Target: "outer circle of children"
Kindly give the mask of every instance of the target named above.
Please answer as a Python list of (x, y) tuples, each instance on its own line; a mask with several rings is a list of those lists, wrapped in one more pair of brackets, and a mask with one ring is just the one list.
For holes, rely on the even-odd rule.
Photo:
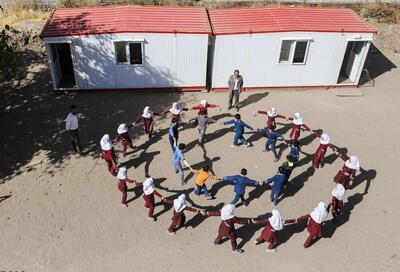
[[(202, 146), (207, 139), (206, 130), (209, 125), (217, 122), (208, 116), (208, 109), (218, 108), (221, 110), (220, 106), (201, 100), (199, 105), (189, 108), (180, 107), (177, 103), (173, 103), (169, 110), (154, 113), (149, 106), (144, 107), (143, 113), (131, 124), (121, 123), (117, 129), (117, 137), (111, 141), (109, 134), (105, 134), (100, 141), (102, 152), (100, 157), (106, 161), (107, 170), (118, 179), (118, 189), (122, 192), (121, 207), (127, 207), (127, 183), (133, 183), (143, 188), (143, 197), (148, 213), (148, 219), (152, 221), (156, 220), (153, 214), (155, 205), (155, 196), (167, 205), (173, 205), (172, 221), (166, 232), (172, 236), (185, 225), (186, 217), (185, 212), (191, 212), (206, 216), (219, 216), (221, 220), (217, 236), (212, 244), (217, 245), (222, 243), (223, 238), (229, 238), (231, 243), (231, 249), (233, 253), (242, 253), (243, 249), (237, 247), (235, 224), (255, 224), (265, 226), (259, 237), (254, 242), (255, 246), (266, 241), (267, 252), (274, 252), (279, 242), (279, 233), (286, 225), (306, 222), (309, 235), (304, 244), (304, 248), (308, 248), (321, 237), (324, 225), (331, 211), (333, 222), (343, 207), (343, 198), (346, 191), (352, 187), (356, 172), (360, 170), (360, 164), (357, 157), (338, 153), (330, 138), (327, 134), (320, 134), (313, 130), (304, 123), (302, 113), (296, 112), (293, 117), (287, 117), (277, 113), (277, 109), (273, 107), (266, 111), (260, 110), (254, 113), (254, 117), (260, 114), (267, 116), (265, 127), (255, 130), (243, 121), (239, 113), (235, 114), (231, 120), (219, 124), (235, 126), (235, 132), (231, 147), (239, 148), (240, 144), (249, 148), (251, 144), (244, 136), (245, 129), (261, 133), (267, 137), (264, 152), (272, 151), (276, 162), (280, 159), (275, 149), (277, 141), (284, 141), (291, 148), (285, 162), (278, 168), (276, 175), (259, 182), (247, 177), (247, 169), (243, 169), (236, 175), (220, 177), (210, 173), (210, 166), (206, 165), (199, 169), (193, 169), (184, 157), (185, 143), (179, 143), (179, 126), (189, 124), (198, 129), (198, 144)], [(156, 189), (150, 176), (143, 183), (128, 178), (128, 170), (124, 167), (119, 167), (113, 146), (116, 142), (121, 142), (124, 157), (128, 148), (133, 148), (132, 141), (128, 130), (142, 122), (144, 131), (151, 139), (153, 132), (154, 121), (152, 116), (171, 115), (171, 120), (168, 131), (168, 136), (173, 154), (172, 164), (182, 186), (185, 182), (184, 172), (181, 162), (192, 172), (197, 175), (195, 182), (194, 196), (199, 197), (202, 192), (206, 199), (212, 199), (216, 196), (210, 195), (205, 182), (210, 179), (222, 182), (229, 181), (234, 183), (234, 196), (231, 202), (227, 204), (219, 211), (212, 211), (202, 210), (189, 206), (186, 201), (186, 194), (181, 194), (175, 199), (162, 196)], [(270, 199), (274, 206), (278, 204), (281, 194), (300, 158), (300, 137), (301, 131), (306, 131), (315, 135), (319, 139), (320, 144), (313, 157), (312, 166), (313, 171), (323, 167), (325, 155), (329, 148), (345, 162), (333, 179), (332, 197), (329, 204), (322, 201), (309, 213), (294, 219), (283, 219), (281, 213), (275, 208), (269, 218), (262, 220), (235, 217), (236, 205), (240, 200), (244, 207), (249, 204), (249, 200), (245, 199), (245, 191), (247, 186), (258, 186), (266, 184), (271, 186)], [(276, 121), (277, 117), (292, 122), (289, 138), (285, 139), (283, 135), (275, 130), (277, 126)], [(197, 117), (187, 121), (182, 118), (181, 113), (190, 110), (197, 111)]]

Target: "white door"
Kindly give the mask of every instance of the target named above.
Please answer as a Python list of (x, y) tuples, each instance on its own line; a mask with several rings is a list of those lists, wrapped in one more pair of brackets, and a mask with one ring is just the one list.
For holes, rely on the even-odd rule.
[(358, 41), (353, 43), (353, 47), (350, 53), (348, 65), (348, 67), (346, 67), (346, 73), (351, 81), (354, 82), (357, 80), (357, 77), (361, 68), (361, 64), (363, 59), (364, 51), (366, 43), (365, 41)]

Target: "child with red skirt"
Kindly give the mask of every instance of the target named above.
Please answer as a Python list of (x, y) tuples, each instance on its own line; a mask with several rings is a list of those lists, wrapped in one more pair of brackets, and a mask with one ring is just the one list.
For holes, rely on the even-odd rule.
[(191, 110), (198, 110), (198, 115), (203, 115), (208, 116), (208, 108), (218, 108), (221, 106), (214, 104), (210, 104), (206, 101), (208, 100), (202, 99), (204, 100), (201, 100), (199, 105), (192, 107)]
[(156, 221), (153, 215), (154, 214), (155, 200), (155, 196), (159, 197), (160, 199), (164, 201), (165, 199), (162, 195), (155, 190), (155, 188), (153, 178), (150, 178), (152, 177), (146, 179), (143, 183), (135, 183), (139, 186), (143, 186), (143, 198), (145, 203), (144, 207), (148, 208), (148, 219), (152, 221)]
[[(271, 110), (267, 111), (260, 111), (262, 110), (257, 111), (258, 114), (263, 114), (267, 115), (267, 119), (265, 127), (267, 129), (275, 130), (276, 128), (276, 118), (281, 118), (286, 119), (286, 117), (277, 113), (277, 111), (275, 107), (271, 107)], [(254, 116), (257, 115), (255, 114), (257, 113), (255, 111)]]
[(178, 103), (173, 103), (172, 106), (166, 113), (169, 112), (172, 114), (172, 120), (175, 120), (178, 124), (183, 122), (182, 118), (181, 117), (181, 113), (188, 110), (188, 108), (183, 108), (179, 107)]
[(264, 225), (265, 227), (261, 234), (253, 243), (257, 245), (263, 242), (268, 241), (267, 252), (272, 252), (276, 251), (276, 247), (278, 243), (278, 234), (280, 230), (282, 230), (285, 225), (295, 223), (296, 221), (295, 219), (287, 220), (283, 220), (280, 213), (277, 209), (272, 209), (272, 216), (267, 219), (259, 221), (253, 220), (253, 224)]
[(127, 182), (130, 183), (136, 183), (136, 181), (134, 180), (129, 179), (127, 176), (127, 171), (126, 167), (123, 167), (119, 168), (117, 176), (118, 180), (118, 189), (121, 191), (122, 195), (121, 205), (122, 207), (126, 207), (128, 206), (126, 202), (127, 198)]
[(102, 151), (101, 156), (101, 158), (105, 160), (107, 164), (108, 171), (113, 175), (115, 176), (116, 175), (118, 171), (117, 166), (117, 161), (113, 147), (110, 139), (109, 134), (105, 134), (101, 139), (100, 143)]
[(336, 151), (333, 145), (330, 143), (331, 141), (330, 137), (326, 134), (319, 135), (317, 134), (318, 137), (320, 137), (320, 144), (315, 153), (314, 152), (313, 162), (313, 166), (315, 170), (321, 166), (321, 168), (323, 167), (323, 163), (322, 163), (325, 157), (326, 152), (328, 147), (333, 150), (334, 153)]
[(204, 214), (208, 216), (221, 216), (222, 221), (219, 227), (218, 234), (214, 241), (214, 245), (219, 245), (224, 237), (228, 237), (230, 239), (232, 248), (232, 252), (238, 254), (244, 251), (241, 249), (237, 248), (237, 242), (236, 240), (237, 236), (235, 228), (235, 224), (242, 224), (242, 225), (251, 223), (251, 219), (239, 218), (234, 215), (235, 209), (235, 205), (231, 204), (228, 204), (222, 208), (220, 212), (205, 212)]
[(290, 133), (291, 142), (294, 143), (298, 143), (298, 140), (300, 136), (301, 130), (301, 128), (303, 128), (309, 131), (311, 131), (311, 130), (305, 123), (304, 125), (302, 114), (298, 112), (297, 112), (294, 114), (294, 118), (287, 118), (287, 120), (293, 120), (292, 129)]
[(170, 235), (174, 235), (176, 231), (183, 227), (186, 221), (186, 217), (184, 213), (184, 211), (189, 211), (198, 213), (202, 212), (198, 209), (196, 209), (187, 205), (186, 201), (186, 197), (184, 194), (180, 194), (178, 198), (172, 201), (166, 198), (166, 202), (173, 205), (174, 206), (173, 215), (171, 219), (172, 221), (169, 227), (168, 228), (167, 233)]
[(152, 136), (154, 125), (153, 115), (154, 116), (159, 116), (162, 114), (160, 113), (156, 113), (151, 110), (149, 106), (146, 106), (143, 111), (143, 114), (137, 118), (137, 119), (134, 123), (134, 125), (136, 125), (141, 122), (143, 122), (144, 126), (144, 130), (147, 135), (148, 133), (148, 137), (151, 138)]
[(121, 123), (123, 124), (120, 124), (117, 130), (118, 135), (114, 142), (117, 142), (122, 141), (123, 153), (124, 158), (126, 155), (127, 148), (130, 147), (132, 150), (133, 148), (132, 140), (131, 138), (128, 131), (129, 131), (129, 128), (133, 126), (132, 125), (128, 126), (127, 125), (126, 123)]
[(345, 193), (345, 187), (341, 184), (339, 183), (338, 182), (332, 191), (332, 199), (330, 204), (331, 206), (331, 212), (334, 219), (338, 216), (340, 211), (343, 207), (344, 206), (343, 202), (343, 198)]
[(341, 155), (340, 158), (345, 161), (345, 163), (341, 170), (338, 172), (334, 178), (334, 182), (342, 184), (345, 188), (346, 189), (348, 189), (352, 187), (355, 178), (356, 172), (360, 170), (360, 165), (359, 161), (357, 157), (353, 155), (349, 157), (346, 155)]
[(309, 237), (307, 239), (304, 244), (304, 248), (306, 248), (310, 247), (315, 240), (321, 238), (322, 236), (323, 225), (327, 218), (329, 213), (330, 206), (329, 204), (326, 208), (326, 204), (322, 201), (320, 201), (318, 205), (314, 210), (314, 211), (307, 215), (302, 216), (298, 218), (297, 218), (296, 222), (302, 221), (304, 220), (308, 220), (308, 222), (307, 229), (309, 233)]

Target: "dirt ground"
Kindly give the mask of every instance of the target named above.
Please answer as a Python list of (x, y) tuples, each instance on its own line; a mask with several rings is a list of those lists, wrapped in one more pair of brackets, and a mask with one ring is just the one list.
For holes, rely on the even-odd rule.
[[(229, 241), (217, 247), (212, 244), (220, 222), (218, 217), (202, 217), (187, 213), (188, 226), (172, 237), (166, 234), (172, 211), (168, 206), (156, 206), (157, 222), (148, 222), (140, 191), (130, 186), (128, 209), (121, 208), (117, 180), (106, 172), (105, 163), (99, 157), (99, 140), (104, 133), (116, 134), (117, 124), (134, 120), (147, 104), (156, 110), (167, 109), (172, 102), (179, 101), (182, 105), (191, 106), (204, 98), (223, 107), (222, 111), (211, 109), (209, 114), (219, 121), (227, 121), (233, 112), (226, 112), (227, 93), (184, 93), (143, 94), (120, 92), (98, 92), (55, 94), (51, 91), (48, 67), (39, 60), (26, 68), (27, 77), (16, 84), (19, 90), (8, 94), (1, 99), (0, 128), (2, 136), (0, 170), (0, 226), (2, 237), (0, 241), (0, 270), (11, 271), (239, 271), (247, 270), (302, 271), (398, 271), (400, 263), (400, 237), (398, 233), (400, 224), (399, 198), (400, 186), (396, 176), (400, 146), (397, 136), (400, 132), (398, 124), (399, 106), (400, 56), (384, 50), (385, 58), (378, 50), (369, 56), (367, 65), (377, 85), (358, 89), (364, 96), (338, 97), (336, 91), (291, 91), (253, 92), (241, 94), (243, 120), (258, 129), (266, 122), (263, 116), (252, 117), (254, 111), (276, 106), (280, 113), (290, 115), (297, 111), (302, 112), (306, 123), (329, 134), (341, 151), (358, 155), (363, 169), (357, 178), (355, 188), (346, 193), (346, 206), (338, 224), (327, 223), (323, 238), (307, 250), (302, 247), (308, 233), (301, 224), (287, 228), (280, 233), (280, 244), (276, 253), (267, 253), (265, 244), (256, 246), (252, 243), (262, 229), (251, 225), (238, 227), (238, 243), (245, 251), (240, 257), (231, 253)], [(120, 164), (129, 167), (129, 177), (142, 181), (147, 173), (155, 178), (158, 189), (163, 195), (175, 197), (180, 191), (187, 193), (189, 202), (198, 207), (216, 211), (233, 198), (233, 185), (208, 182), (217, 199), (193, 198), (194, 177), (189, 175), (187, 184), (180, 188), (171, 163), (171, 153), (167, 137), (168, 118), (157, 118), (157, 132), (149, 144), (140, 127), (132, 130), (135, 148), (124, 159), (119, 152)], [(187, 160), (196, 167), (209, 163), (216, 175), (237, 175), (242, 167), (247, 167), (250, 177), (259, 180), (272, 176), (282, 161), (274, 164), (272, 154), (261, 152), (266, 139), (257, 134), (247, 134), (254, 145), (250, 148), (230, 149), (233, 130), (215, 123), (208, 128), (209, 138), (204, 150), (195, 144), (197, 130), (189, 127), (181, 132), (181, 142), (188, 143)], [(320, 200), (330, 201), (333, 185), (332, 178), (344, 163), (328, 151), (325, 167), (311, 175), (307, 168), (319, 141), (303, 132), (303, 145), (302, 166), (294, 170), (292, 184), (284, 191), (284, 198), (277, 207), (286, 219), (291, 219), (309, 213)], [(67, 135), (63, 131), (63, 121), (71, 104), (76, 104), (80, 112), (81, 138), (87, 154), (81, 157), (71, 154)], [(273, 207), (268, 199), (269, 191), (246, 189), (252, 199), (250, 206), (237, 208), (237, 217), (266, 217)], [(278, 126), (285, 133), (288, 128), (287, 122)], [(195, 112), (185, 113), (185, 120), (195, 116)], [(282, 155), (289, 151), (282, 145)], [(167, 191), (174, 186), (177, 191)]]

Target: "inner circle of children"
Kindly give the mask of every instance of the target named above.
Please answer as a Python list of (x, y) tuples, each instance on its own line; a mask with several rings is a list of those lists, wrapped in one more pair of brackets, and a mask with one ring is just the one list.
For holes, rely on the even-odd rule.
[[(237, 246), (235, 224), (256, 224), (265, 226), (260, 235), (253, 243), (257, 245), (266, 241), (267, 252), (274, 252), (279, 242), (279, 232), (287, 225), (307, 220), (307, 230), (310, 234), (304, 243), (304, 248), (308, 248), (321, 237), (324, 224), (327, 220), (330, 212), (335, 220), (343, 206), (343, 198), (346, 190), (351, 189), (356, 173), (361, 168), (357, 157), (338, 153), (327, 134), (319, 134), (304, 124), (302, 113), (296, 112), (293, 117), (286, 117), (278, 113), (277, 109), (273, 107), (266, 111), (257, 111), (253, 115), (261, 114), (266, 116), (266, 123), (264, 128), (256, 130), (259, 133), (263, 133), (267, 139), (263, 152), (272, 151), (277, 162), (279, 158), (275, 148), (277, 141), (285, 141), (291, 149), (285, 161), (278, 169), (276, 175), (259, 182), (249, 178), (247, 169), (243, 168), (240, 172), (235, 175), (221, 177), (210, 174), (210, 166), (206, 165), (200, 169), (193, 169), (185, 159), (185, 143), (179, 143), (179, 126), (187, 123), (197, 127), (199, 135), (198, 142), (200, 146), (204, 143), (207, 125), (217, 122), (208, 116), (208, 108), (218, 108), (218, 105), (210, 104), (205, 100), (201, 100), (199, 105), (195, 106), (189, 110), (197, 110), (197, 117), (187, 122), (181, 117), (181, 113), (190, 109), (182, 108), (175, 102), (168, 111), (157, 113), (152, 111), (147, 105), (144, 109), (143, 113), (136, 121), (129, 125), (125, 123), (120, 124), (117, 129), (118, 135), (113, 141), (107, 133), (99, 140), (102, 151), (101, 158), (105, 160), (109, 172), (117, 178), (118, 188), (122, 194), (121, 207), (127, 207), (127, 183), (133, 183), (143, 188), (144, 207), (148, 209), (148, 219), (154, 221), (155, 196), (167, 205), (173, 205), (173, 212), (170, 225), (167, 230), (168, 235), (173, 235), (184, 227), (186, 218), (185, 213), (190, 212), (196, 213), (202, 216), (219, 216), (221, 220), (216, 237), (212, 244), (220, 245), (224, 238), (229, 238), (231, 243), (231, 249), (233, 253), (243, 253), (242, 249)], [(198, 197), (203, 192), (206, 199), (211, 199), (215, 197), (210, 195), (207, 189), (206, 183), (208, 179), (217, 180), (221, 182), (229, 181), (234, 183), (234, 195), (231, 202), (218, 211), (201, 210), (187, 204), (185, 194), (181, 194), (175, 199), (163, 196), (156, 189), (151, 176), (141, 182), (128, 178), (128, 169), (124, 167), (118, 167), (117, 158), (114, 151), (113, 144), (120, 142), (122, 146), (122, 153), (124, 157), (128, 148), (133, 148), (132, 140), (129, 134), (129, 128), (142, 123), (146, 134), (151, 138), (153, 131), (153, 117), (157, 115), (170, 115), (171, 119), (168, 136), (173, 154), (171, 161), (181, 185), (185, 184), (182, 163), (196, 175), (194, 194)], [(328, 148), (343, 160), (344, 164), (333, 179), (334, 183), (331, 200), (329, 204), (319, 201), (314, 209), (309, 213), (294, 219), (284, 219), (277, 209), (272, 209), (272, 216), (264, 220), (241, 218), (235, 216), (235, 206), (240, 200), (245, 208), (250, 203), (245, 197), (246, 186), (260, 186), (264, 184), (271, 186), (270, 200), (276, 207), (281, 194), (289, 180), (290, 176), (300, 158), (300, 147), (299, 138), (302, 130), (312, 133), (319, 138), (320, 144), (314, 154), (312, 165), (314, 170), (323, 167), (324, 158)], [(239, 140), (244, 147), (252, 145), (243, 137), (245, 129), (254, 130), (243, 121), (240, 114), (235, 114), (233, 118), (220, 124), (235, 127), (235, 131), (231, 148), (239, 148)], [(65, 120), (74, 150), (81, 152), (78, 130), (78, 120), (75, 106), (70, 106), (71, 111)], [(281, 118), (292, 122), (289, 138), (285, 139), (283, 135), (276, 131), (276, 118)]]

